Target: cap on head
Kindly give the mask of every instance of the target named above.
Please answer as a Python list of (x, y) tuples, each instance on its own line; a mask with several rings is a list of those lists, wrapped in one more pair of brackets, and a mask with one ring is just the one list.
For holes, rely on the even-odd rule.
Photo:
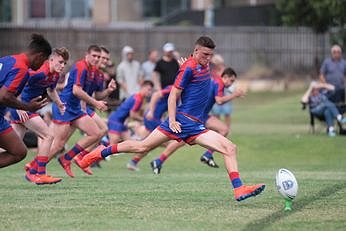
[(128, 46), (124, 46), (122, 50), (122, 54), (125, 55), (129, 53), (133, 53), (134, 51), (134, 49), (132, 47)]
[(169, 43), (169, 42), (165, 44), (164, 43), (163, 50), (165, 52), (170, 52), (175, 50), (175, 47), (173, 43)]

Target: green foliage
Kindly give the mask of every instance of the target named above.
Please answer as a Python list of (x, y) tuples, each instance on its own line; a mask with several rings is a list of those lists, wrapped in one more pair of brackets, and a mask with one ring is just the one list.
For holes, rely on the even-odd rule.
[(292, 26), (305, 26), (310, 27), (317, 33), (323, 33), (327, 31), (330, 27), (343, 27), (346, 21), (346, 1), (344, 0), (290, 0), (279, 0), (277, 3), (277, 8), (282, 14), (282, 20), (285, 25)]

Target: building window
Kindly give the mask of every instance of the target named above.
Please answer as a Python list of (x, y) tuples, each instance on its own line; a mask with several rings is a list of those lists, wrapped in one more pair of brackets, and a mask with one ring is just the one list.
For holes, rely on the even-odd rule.
[(11, 12), (11, 0), (0, 0), (0, 22), (10, 22), (12, 17)]
[(67, 18), (67, 19), (72, 18), (84, 18), (86, 19), (91, 18), (91, 12), (93, 0), (29, 0), (29, 18), (58, 18), (62, 19)]

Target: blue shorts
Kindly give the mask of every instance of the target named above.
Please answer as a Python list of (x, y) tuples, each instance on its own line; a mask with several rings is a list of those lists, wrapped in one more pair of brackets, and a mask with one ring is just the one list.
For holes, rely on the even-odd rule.
[(0, 116), (0, 135), (3, 135), (8, 133), (12, 131), (13, 130), (9, 122), (2, 116)]
[(109, 133), (120, 134), (127, 131), (128, 130), (127, 126), (122, 123), (118, 121), (110, 120), (108, 120), (108, 131)]
[(66, 110), (64, 114), (62, 116), (56, 104), (54, 103), (53, 102), (52, 109), (52, 120), (54, 123), (61, 124), (68, 124), (75, 120), (87, 115), (86, 113), (81, 110), (81, 108), (77, 108), (75, 109), (70, 107), (66, 107)]
[(95, 113), (94, 109), (90, 108), (92, 107), (87, 106), (86, 108), (87, 114), (91, 117), (93, 117)]
[[(10, 110), (9, 108), (10, 115), (11, 113), (11, 124), (22, 124), (22, 123), (16, 109), (11, 108)], [(27, 112), (28, 115), (30, 119), (37, 116), (41, 116), (39, 114), (30, 112)]]
[(144, 115), (144, 125), (147, 130), (151, 132), (162, 123), (162, 121), (157, 119), (153, 119), (151, 120), (147, 119)]
[(181, 127), (182, 131), (181, 133), (174, 133), (169, 127), (169, 122), (168, 117), (157, 129), (170, 138), (178, 141), (179, 142), (182, 140), (187, 143), (190, 144), (200, 135), (208, 131), (203, 123), (199, 122), (187, 117), (187, 116), (177, 113), (176, 116), (176, 121), (180, 123), (181, 123)]
[(216, 104), (212, 107), (211, 114), (219, 116), (222, 115), (231, 115), (233, 110), (232, 110), (233, 108), (231, 103), (225, 103), (220, 105)]

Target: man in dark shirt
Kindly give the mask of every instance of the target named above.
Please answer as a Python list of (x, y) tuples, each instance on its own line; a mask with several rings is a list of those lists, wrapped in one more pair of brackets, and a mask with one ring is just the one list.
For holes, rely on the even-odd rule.
[(165, 88), (166, 86), (171, 85), (174, 83), (175, 77), (179, 69), (179, 65), (177, 61), (174, 57), (173, 53), (175, 49), (174, 44), (170, 43), (166, 43), (165, 45), (164, 43), (163, 50), (164, 54), (160, 60), (157, 63), (154, 69), (152, 80), (153, 80), (155, 87), (156, 90), (161, 90)]

